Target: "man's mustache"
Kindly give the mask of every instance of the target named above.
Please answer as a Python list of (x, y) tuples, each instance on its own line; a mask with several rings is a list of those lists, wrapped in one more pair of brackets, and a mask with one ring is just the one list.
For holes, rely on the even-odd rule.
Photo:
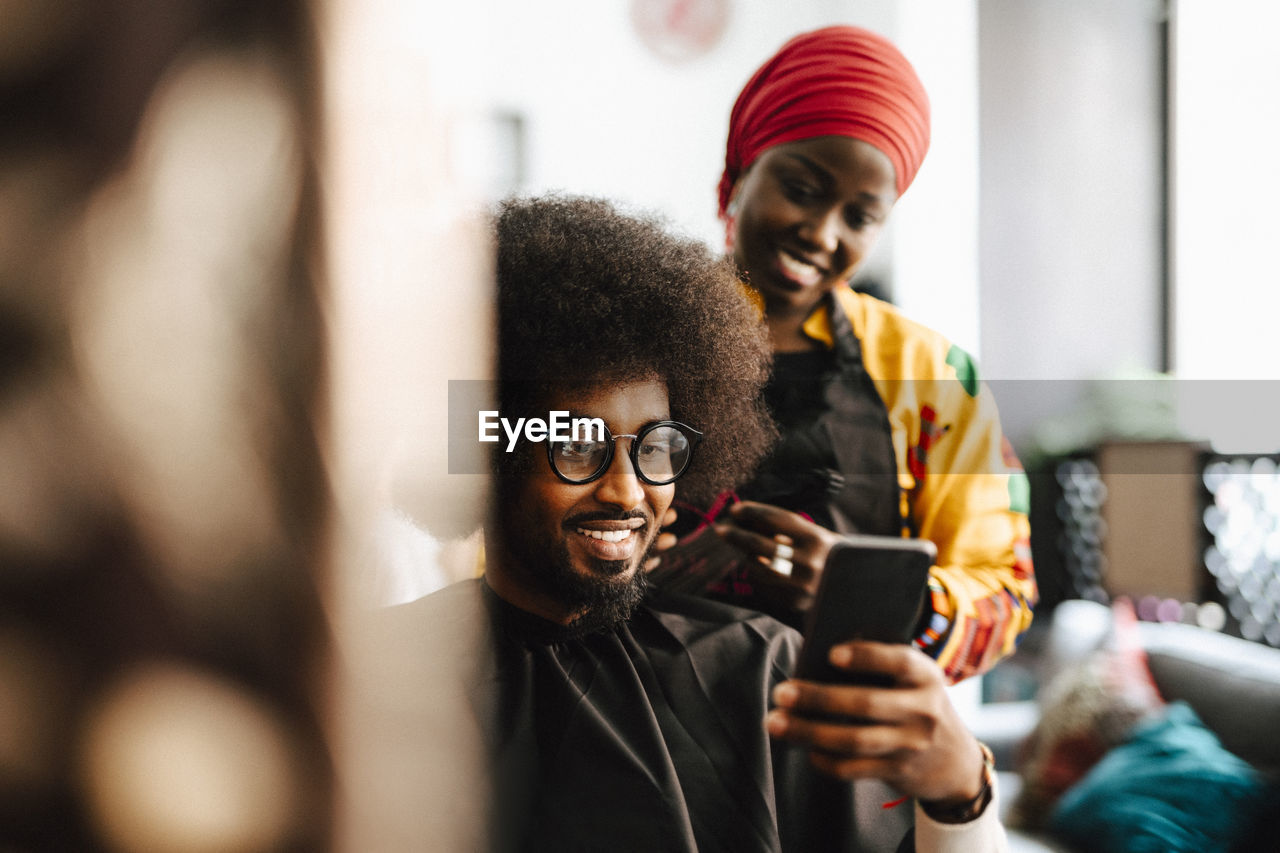
[(638, 508), (632, 511), (621, 513), (616, 513), (605, 511), (591, 511), (578, 514), (566, 519), (565, 526), (576, 526), (584, 523), (604, 521), (622, 522), (639, 519), (648, 524), (651, 518), (650, 514)]

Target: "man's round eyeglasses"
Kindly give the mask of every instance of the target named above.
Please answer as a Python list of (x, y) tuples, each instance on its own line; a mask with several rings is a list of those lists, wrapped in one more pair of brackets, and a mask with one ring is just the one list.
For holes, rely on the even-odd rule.
[(665, 485), (673, 482), (685, 472), (692, 460), (694, 448), (702, 437), (701, 433), (688, 425), (673, 421), (661, 421), (648, 425), (636, 434), (611, 435), (606, 428), (603, 439), (552, 441), (547, 444), (548, 456), (552, 469), (559, 479), (572, 484), (586, 484), (601, 478), (613, 462), (616, 440), (624, 438), (632, 439), (629, 454), (633, 469), (640, 480), (651, 485)]

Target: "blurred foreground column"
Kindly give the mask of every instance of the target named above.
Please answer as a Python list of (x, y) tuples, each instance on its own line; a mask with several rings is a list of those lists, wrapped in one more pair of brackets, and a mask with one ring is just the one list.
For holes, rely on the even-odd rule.
[(319, 703), (330, 643), (317, 583), (331, 504), (315, 428), (325, 361), (318, 284), (323, 259), (317, 231), (312, 22), (302, 0), (245, 3), (211, 0), (158, 4), (136, 0), (9, 0), (0, 27), (0, 849), (150, 851), (304, 851), (332, 847), (332, 768)]
[(323, 6), (325, 134), (324, 189), (330, 289), (325, 311), (331, 340), (332, 429), (324, 442), (337, 500), (330, 603), (336, 639), (331, 728), (336, 770), (337, 847), (346, 851), (479, 850), (485, 795), (478, 741), (464, 697), (440, 688), (451, 666), (480, 646), (467, 627), (448, 638), (457, 654), (427, 642), (428, 625), (401, 625), (394, 634), (377, 606), (411, 599), (478, 570), (477, 544), (487, 485), (483, 474), (450, 474), (448, 447), (449, 380), (485, 380), (490, 376), (492, 299), (486, 234), (465, 181), (455, 176), (458, 151), (450, 146), (468, 108), (464, 86), (487, 60), (463, 23), (470, 11), (415, 0), (331, 0)]

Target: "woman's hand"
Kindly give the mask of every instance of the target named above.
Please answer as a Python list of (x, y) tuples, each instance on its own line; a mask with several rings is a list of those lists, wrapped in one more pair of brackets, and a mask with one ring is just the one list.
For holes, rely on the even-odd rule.
[(879, 778), (911, 797), (942, 803), (960, 803), (975, 799), (981, 793), (984, 775), (982, 749), (960, 719), (947, 694), (942, 671), (934, 661), (912, 646), (857, 641), (834, 646), (829, 657), (833, 666), (852, 672), (881, 674), (892, 678), (892, 687), (842, 685), (793, 680), (777, 685), (772, 697), (777, 707), (767, 716), (766, 727), (772, 737), (809, 747), (813, 764), (823, 772), (842, 779)]
[[(715, 524), (716, 533), (751, 558), (747, 563), (752, 581), (765, 599), (778, 606), (797, 612), (805, 612), (812, 603), (827, 556), (840, 537), (835, 533), (795, 513), (772, 505), (746, 501), (735, 504), (728, 512), (728, 520)], [(789, 561), (789, 571), (779, 571), (774, 564), (775, 559), (786, 554), (787, 547), (792, 552), (778, 562), (785, 570)], [(779, 556), (779, 545), (786, 546)]]
[(659, 524), (662, 529), (653, 546), (652, 554), (644, 565), (644, 571), (651, 571), (658, 566), (661, 560), (661, 554), (675, 545), (678, 540), (676, 535), (666, 530), (675, 523), (678, 517), (677, 512), (673, 506), (668, 508)]

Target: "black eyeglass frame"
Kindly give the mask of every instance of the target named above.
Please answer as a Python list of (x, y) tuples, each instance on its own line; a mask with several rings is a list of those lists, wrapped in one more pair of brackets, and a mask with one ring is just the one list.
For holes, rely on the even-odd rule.
[[(632, 442), (628, 453), (634, 472), (638, 479), (647, 484), (656, 486), (672, 484), (687, 472), (693, 461), (695, 451), (703, 436), (702, 432), (682, 422), (671, 420), (663, 420), (648, 425), (636, 434), (624, 434), (614, 435), (605, 427), (607, 443), (605, 457), (596, 471), (587, 478), (575, 479), (564, 475), (557, 467), (554, 460), (554, 452), (557, 442), (547, 441), (547, 459), (552, 471), (561, 481), (573, 485), (584, 485), (594, 482), (604, 476), (612, 464), (615, 455), (616, 441), (621, 438), (631, 438)], [(638, 457), (638, 451), (644, 437), (654, 430), (663, 427), (674, 427), (689, 440), (688, 456), (683, 467), (669, 479), (661, 480), (654, 480), (646, 476), (641, 470)]]

